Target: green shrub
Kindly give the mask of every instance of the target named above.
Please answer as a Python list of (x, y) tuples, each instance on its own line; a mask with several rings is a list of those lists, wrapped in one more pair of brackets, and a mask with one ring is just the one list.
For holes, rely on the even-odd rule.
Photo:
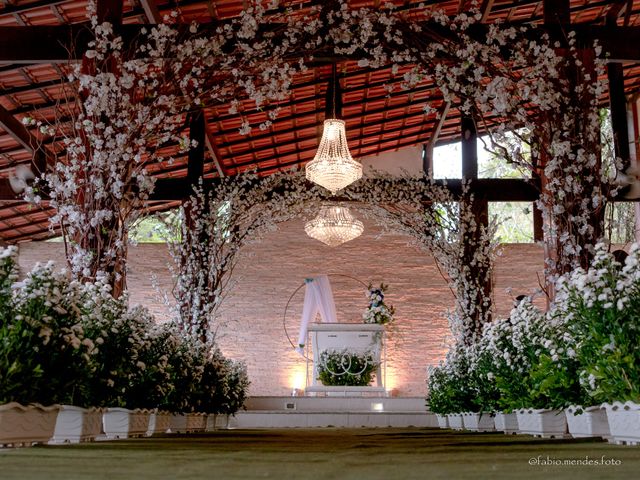
[(47, 405), (58, 403), (85, 406), (89, 395), (89, 380), (94, 374), (94, 358), (97, 351), (92, 340), (85, 335), (79, 312), (81, 290), (78, 284), (70, 281), (61, 273), (54, 273), (52, 264), (37, 265), (22, 282), (11, 284), (12, 294), (10, 298), (6, 293), (15, 275), (15, 260), (4, 255), (0, 275), (1, 305), (2, 311), (0, 329), (0, 403), (14, 401), (26, 404), (35, 402)]
[(366, 353), (360, 354), (346, 350), (340, 351), (333, 351), (325, 350), (320, 353), (319, 362), (318, 377), (325, 386), (366, 386), (370, 384), (373, 374), (378, 366), (371, 353)]

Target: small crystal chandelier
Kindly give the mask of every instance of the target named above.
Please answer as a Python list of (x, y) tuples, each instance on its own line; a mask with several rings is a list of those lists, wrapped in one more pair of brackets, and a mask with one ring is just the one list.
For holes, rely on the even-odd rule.
[(323, 205), (316, 217), (305, 224), (305, 231), (308, 236), (322, 242), (329, 246), (334, 247), (354, 239), (361, 235), (364, 230), (363, 223), (354, 217), (351, 213), (348, 208), (337, 205)]
[(319, 147), (313, 160), (306, 165), (306, 178), (311, 181), (329, 190), (334, 194), (362, 177), (362, 165), (353, 159), (348, 148), (344, 121), (337, 118), (336, 110), (340, 111), (341, 103), (337, 107), (339, 84), (336, 79), (336, 65), (333, 64), (333, 83), (327, 91), (327, 107), (322, 136)]

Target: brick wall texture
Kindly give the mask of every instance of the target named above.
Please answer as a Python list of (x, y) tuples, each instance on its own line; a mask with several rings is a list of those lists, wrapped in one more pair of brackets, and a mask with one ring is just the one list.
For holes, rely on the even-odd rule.
[[(444, 312), (453, 306), (453, 298), (430, 255), (411, 246), (409, 238), (399, 235), (382, 234), (379, 228), (365, 221), (365, 232), (360, 238), (336, 248), (327, 247), (305, 236), (302, 220), (281, 224), (278, 230), (246, 248), (234, 274), (235, 286), (223, 306), (222, 319), (218, 326), (218, 339), (224, 354), (246, 361), (251, 379), (251, 395), (289, 395), (293, 386), (304, 381), (305, 361), (294, 352), (285, 332), (285, 326), (292, 341), (296, 343), (305, 288), (292, 295), (303, 283), (304, 278), (320, 274), (330, 274), (339, 321), (358, 322), (366, 305), (364, 287), (355, 280), (342, 275), (377, 284), (383, 281), (389, 285), (388, 302), (396, 307), (396, 326), (390, 335), (387, 351), (387, 388), (396, 390), (399, 396), (423, 396), (426, 392), (426, 366), (436, 364), (444, 357), (449, 332)], [(132, 303), (145, 304), (161, 321), (168, 319), (168, 308), (161, 298), (164, 293), (170, 295), (172, 283), (168, 267), (169, 258), (165, 245), (141, 244), (130, 249), (128, 283)], [(498, 315), (507, 315), (513, 300), (507, 289), (512, 288), (512, 295), (532, 293), (537, 287), (543, 266), (543, 248), (532, 244), (503, 245), (496, 265), (494, 294)], [(24, 273), (37, 262), (52, 260), (63, 266), (62, 243), (34, 242), (20, 244), (20, 266)], [(283, 313), (290, 296), (291, 302), (285, 319)]]

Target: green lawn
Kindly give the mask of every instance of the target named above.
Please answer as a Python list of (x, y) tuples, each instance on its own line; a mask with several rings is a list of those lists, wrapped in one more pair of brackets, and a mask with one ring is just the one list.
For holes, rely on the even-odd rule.
[[(267, 478), (289, 480), (324, 479), (445, 479), (449, 480), (486, 478), (497, 479), (605, 479), (636, 478), (640, 469), (640, 448), (615, 446), (599, 442), (541, 440), (526, 436), (507, 436), (499, 434), (473, 434), (431, 429), (329, 429), (250, 430), (231, 430), (208, 434), (93, 443), (74, 446), (48, 446), (0, 451), (0, 479), (45, 479), (49, 480), (94, 479), (252, 479)], [(607, 461), (621, 462), (619, 466), (542, 466), (530, 465), (530, 459), (575, 460), (601, 460), (603, 455)]]

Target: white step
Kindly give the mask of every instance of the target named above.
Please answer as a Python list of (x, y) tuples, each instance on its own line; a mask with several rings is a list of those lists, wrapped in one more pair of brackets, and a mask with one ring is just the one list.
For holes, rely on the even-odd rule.
[(249, 411), (320, 412), (324, 413), (333, 412), (359, 412), (363, 413), (376, 412), (426, 413), (425, 399), (421, 397), (401, 397), (397, 398), (385, 397), (358, 397), (338, 396), (316, 397), (285, 397), (268, 396), (263, 397), (248, 397), (244, 407)]
[(235, 417), (229, 418), (229, 428), (303, 428), (326, 427), (347, 427), (351, 428), (368, 427), (397, 427), (401, 428), (412, 427), (437, 427), (437, 421), (434, 414), (425, 412), (315, 412), (293, 411), (246, 411), (236, 413)]

